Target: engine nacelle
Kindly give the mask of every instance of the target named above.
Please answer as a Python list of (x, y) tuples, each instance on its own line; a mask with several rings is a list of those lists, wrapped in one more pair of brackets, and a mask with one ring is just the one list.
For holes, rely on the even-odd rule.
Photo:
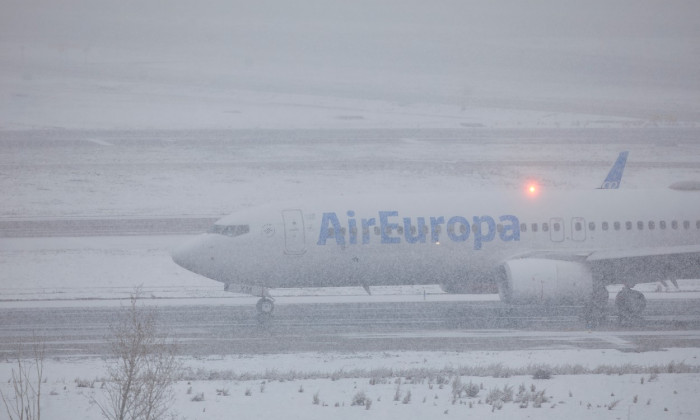
[(525, 258), (506, 262), (500, 268), (498, 277), (499, 294), (502, 301), (511, 304), (580, 304), (590, 302), (593, 294), (593, 280), (591, 272), (588, 266), (578, 262), (544, 259)]

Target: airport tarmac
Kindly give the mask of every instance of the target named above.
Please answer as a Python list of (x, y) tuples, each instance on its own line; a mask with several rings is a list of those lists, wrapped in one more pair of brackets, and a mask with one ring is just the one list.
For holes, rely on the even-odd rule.
[[(667, 347), (700, 347), (700, 306), (697, 299), (649, 300), (644, 323), (622, 328), (617, 324), (612, 303), (608, 306), (608, 322), (594, 330), (589, 330), (579, 316), (581, 307), (557, 307), (546, 310), (540, 307), (508, 306), (497, 301), (359, 302), (338, 303), (319, 298), (320, 303), (309, 303), (314, 298), (306, 298), (307, 303), (295, 303), (295, 298), (283, 298), (276, 307), (274, 317), (265, 324), (259, 324), (252, 305), (208, 303), (206, 298), (185, 304), (162, 302), (147, 306), (158, 314), (160, 332), (176, 340), (182, 354), (192, 356), (320, 351), (377, 351), (390, 350), (451, 351), (562, 348), (616, 349), (626, 351), (656, 350)], [(39, 338), (45, 345), (48, 356), (107, 355), (110, 330), (125, 307), (115, 305), (83, 306), (77, 301), (72, 306), (50, 307), (0, 308), (0, 354), (12, 355), (19, 343), (27, 344)]]

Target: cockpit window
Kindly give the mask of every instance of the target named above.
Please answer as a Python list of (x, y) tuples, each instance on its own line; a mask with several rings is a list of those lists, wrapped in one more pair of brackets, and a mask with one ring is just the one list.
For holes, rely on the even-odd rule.
[(232, 237), (240, 236), (249, 233), (250, 229), (249, 225), (219, 225), (215, 224), (209, 229), (208, 233), (219, 234)]

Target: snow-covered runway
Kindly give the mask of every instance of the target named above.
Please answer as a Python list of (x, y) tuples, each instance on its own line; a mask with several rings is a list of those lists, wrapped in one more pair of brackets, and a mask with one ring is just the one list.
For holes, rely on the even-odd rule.
[[(646, 351), (672, 347), (700, 347), (700, 300), (684, 298), (681, 292), (671, 300), (650, 298), (643, 326), (621, 329), (616, 323), (612, 301), (608, 307), (609, 321), (595, 331), (588, 331), (579, 316), (581, 307), (514, 307), (502, 304), (494, 297), (481, 302), (468, 296), (431, 295), (373, 296), (280, 297), (275, 315), (269, 324), (261, 326), (255, 317), (254, 298), (231, 299), (193, 298), (186, 304), (166, 299), (146, 299), (146, 305), (156, 305), (162, 331), (179, 341), (182, 355), (200, 356), (308, 352), (407, 351), (498, 351), (504, 349), (559, 349), (566, 348), (611, 349), (625, 351)], [(20, 342), (28, 343), (40, 339), (46, 347), (46, 354), (52, 356), (108, 355), (109, 330), (125, 302), (111, 301), (95, 301), (90, 305), (70, 299), (59, 306), (44, 301), (0, 302), (0, 355), (13, 356)]]

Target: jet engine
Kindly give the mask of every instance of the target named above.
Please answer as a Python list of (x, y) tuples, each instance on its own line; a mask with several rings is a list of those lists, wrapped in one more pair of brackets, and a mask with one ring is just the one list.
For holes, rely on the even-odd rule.
[(590, 302), (593, 294), (593, 279), (590, 268), (584, 264), (579, 262), (545, 259), (526, 258), (507, 261), (500, 267), (498, 275), (499, 294), (502, 301), (511, 304), (584, 304)]

